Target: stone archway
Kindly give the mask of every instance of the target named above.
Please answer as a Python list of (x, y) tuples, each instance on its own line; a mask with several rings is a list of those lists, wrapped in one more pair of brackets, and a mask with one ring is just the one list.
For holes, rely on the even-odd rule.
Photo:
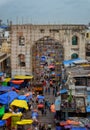
[[(48, 36), (46, 36), (42, 38), (35, 42), (34, 46), (33, 44), (32, 53), (32, 70), (33, 74), (36, 79), (38, 78), (39, 79), (44, 76), (53, 76), (57, 77), (55, 76), (60, 76), (61, 72), (61, 66), (62, 62), (64, 59), (64, 49), (62, 45), (63, 44), (58, 43), (60, 42)], [(49, 73), (47, 73), (48, 71)], [(51, 70), (52, 68), (52, 71)], [(51, 73), (52, 72), (52, 75)]]

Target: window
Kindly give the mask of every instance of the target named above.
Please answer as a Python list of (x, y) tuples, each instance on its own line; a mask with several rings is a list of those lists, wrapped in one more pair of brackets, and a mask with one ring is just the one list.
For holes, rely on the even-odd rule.
[(25, 67), (25, 55), (23, 54), (19, 54), (18, 56), (19, 66), (24, 67)]
[(78, 43), (78, 37), (77, 36), (73, 36), (72, 39), (72, 45), (77, 45)]
[(59, 33), (59, 29), (50, 29), (49, 32), (54, 32)]
[(46, 31), (44, 29), (40, 29), (40, 32), (43, 33)]
[(20, 46), (24, 46), (25, 44), (25, 38), (22, 36), (20, 36), (19, 39), (19, 44)]
[(88, 38), (89, 37), (89, 33), (86, 33), (86, 37)]
[(90, 52), (86, 52), (86, 56), (90, 57)]
[(78, 54), (74, 53), (71, 55), (71, 59), (75, 59), (78, 58)]

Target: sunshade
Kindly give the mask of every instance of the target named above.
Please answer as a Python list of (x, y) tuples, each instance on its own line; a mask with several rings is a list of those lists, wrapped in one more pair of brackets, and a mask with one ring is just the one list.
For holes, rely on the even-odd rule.
[(62, 89), (61, 91), (60, 89), (60, 94), (63, 94), (68, 92), (68, 90), (66, 89)]
[(10, 104), (12, 101), (18, 97), (18, 94), (14, 91), (10, 91), (8, 92), (7, 92), (3, 94), (0, 95), (0, 103), (6, 105)]
[(0, 86), (0, 92), (8, 92), (12, 90), (12, 87), (8, 86)]
[(11, 107), (14, 106), (21, 108), (26, 108), (24, 109), (28, 110), (28, 105), (26, 101), (24, 100), (19, 100), (15, 99), (10, 105)]
[(67, 66), (73, 65), (73, 61), (74, 62), (82, 59), (78, 58), (75, 58), (77, 59), (65, 60), (64, 59), (63, 63), (66, 67)]
[(32, 79), (34, 77), (32, 76), (25, 76), (21, 75), (17, 75), (13, 78), (18, 79), (24, 79), (22, 80), (27, 79)]
[(0, 120), (0, 127), (4, 126), (6, 123), (6, 121), (4, 120)]
[(23, 80), (12, 80), (11, 82), (15, 84), (21, 84), (25, 81)]
[(20, 116), (18, 117), (22, 116), (22, 113), (21, 112), (17, 114), (18, 113), (13, 113), (7, 112), (9, 113), (5, 113), (2, 119), (5, 120), (6, 120), (11, 117), (14, 116)]
[(6, 78), (5, 77), (4, 82), (8, 82), (12, 79), (10, 78)]
[(21, 125), (32, 124), (33, 122), (33, 120), (28, 119), (24, 119), (22, 120), (17, 122), (17, 125)]
[(5, 107), (3, 105), (0, 109), (0, 118), (4, 115), (5, 111)]

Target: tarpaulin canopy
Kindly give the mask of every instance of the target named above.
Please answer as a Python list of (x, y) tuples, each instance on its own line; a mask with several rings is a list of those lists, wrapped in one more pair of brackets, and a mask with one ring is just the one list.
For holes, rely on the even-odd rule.
[(22, 116), (22, 113), (21, 112), (17, 114), (18, 113), (12, 113), (8, 112), (7, 114), (6, 112), (2, 118), (4, 120), (5, 120), (13, 116)]
[(23, 80), (11, 80), (12, 83), (20, 85), (21, 84), (25, 81)]
[(30, 96), (21, 95), (17, 98), (20, 100), (24, 100), (28, 102), (29, 102), (29, 101), (32, 97), (32, 95)]
[(65, 60), (64, 59), (63, 63), (66, 67), (67, 66), (73, 65), (73, 62), (76, 61), (81, 60), (81, 58), (75, 58), (77, 59)]
[(11, 92), (7, 92), (5, 93), (0, 95), (0, 103), (2, 104), (6, 104), (4, 105), (8, 104), (7, 105), (12, 102), (12, 101), (18, 97), (18, 94), (14, 91), (9, 91)]
[(0, 118), (4, 115), (5, 111), (5, 106), (2, 106), (0, 109)]
[(27, 76), (21, 75), (17, 75), (13, 78), (18, 79), (24, 79), (22, 80), (28, 79), (32, 79), (34, 77), (32, 76)]
[(80, 59), (80, 60), (73, 61), (73, 63), (78, 64), (84, 63), (88, 63), (88, 61), (84, 59)]
[(19, 98), (17, 99), (22, 100), (26, 100), (27, 97), (25, 95), (21, 95), (17, 97)]
[(9, 27), (7, 25), (3, 24), (1, 26), (0, 24), (0, 28), (7, 29)]
[(4, 82), (8, 82), (12, 79), (10, 78), (6, 78), (5, 77)]
[(66, 89), (61, 89), (60, 92), (60, 94), (63, 94), (68, 92), (68, 90)]
[(0, 127), (3, 127), (6, 123), (6, 121), (4, 120), (0, 120)]
[(11, 107), (14, 106), (21, 108), (26, 108), (24, 109), (28, 110), (28, 105), (26, 101), (25, 100), (21, 100), (15, 99), (10, 105)]
[(9, 86), (0, 86), (0, 92), (8, 92), (12, 90), (13, 89)]
[(90, 106), (86, 106), (86, 112), (90, 112)]
[(29, 119), (24, 119), (22, 120), (17, 122), (17, 125), (28, 125), (29, 123), (29, 125), (33, 123), (33, 120)]

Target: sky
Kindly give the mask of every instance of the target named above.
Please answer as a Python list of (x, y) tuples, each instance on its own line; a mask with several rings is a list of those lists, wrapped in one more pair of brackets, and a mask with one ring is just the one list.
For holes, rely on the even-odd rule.
[(0, 19), (4, 20), (3, 21), (3, 23), (7, 23), (7, 19), (9, 21), (11, 21), (16, 24), (18, 23), (22, 24), (24, 23), (41, 24), (88, 24), (90, 21), (90, 0), (0, 0)]

